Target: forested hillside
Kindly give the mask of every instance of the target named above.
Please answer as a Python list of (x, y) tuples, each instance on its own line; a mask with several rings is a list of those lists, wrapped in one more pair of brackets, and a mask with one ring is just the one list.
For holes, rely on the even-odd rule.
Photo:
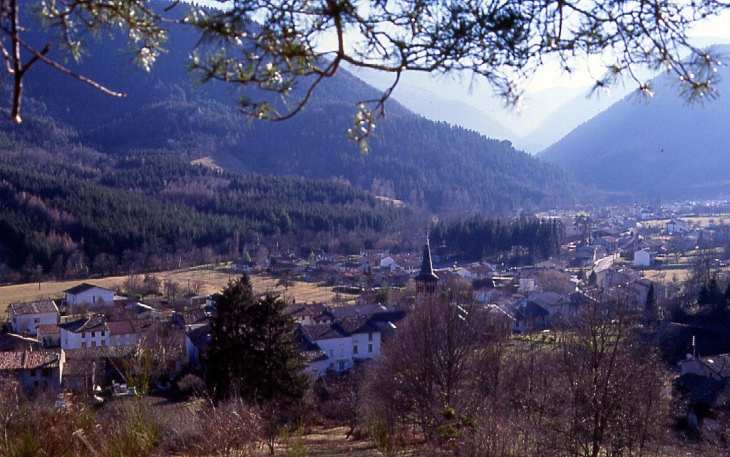
[(28, 79), (27, 93), (41, 102), (51, 117), (74, 128), (78, 142), (104, 152), (123, 153), (131, 149), (163, 149), (193, 159), (210, 156), (219, 166), (234, 172), (303, 176), (318, 179), (343, 178), (358, 188), (402, 200), (437, 213), (456, 215), (477, 211), (502, 213), (519, 206), (551, 205), (569, 202), (573, 183), (560, 168), (546, 164), (513, 148), (509, 142), (486, 139), (476, 133), (419, 117), (391, 102), (370, 143), (372, 153), (360, 155), (358, 145), (347, 140), (346, 134), (359, 101), (378, 98), (380, 93), (343, 70), (320, 86), (303, 112), (291, 120), (278, 123), (253, 122), (236, 112), (235, 103), (245, 92), (220, 84), (194, 85), (185, 69), (198, 37), (177, 29), (170, 38), (168, 48), (150, 74), (137, 71), (117, 55), (114, 41), (104, 41), (90, 49), (90, 53), (75, 70), (111, 88), (129, 94), (125, 99), (111, 98), (87, 86), (49, 69), (39, 67)]
[(45, 145), (0, 137), (0, 281), (29, 279), (40, 272), (60, 278), (154, 270), (233, 257), (246, 250), (252, 251), (262, 243), (279, 243), (282, 250), (320, 249), (335, 248), (339, 238), (357, 232), (362, 238), (397, 228), (410, 214), (409, 210), (378, 201), (374, 196), (337, 182), (254, 175), (241, 176), (187, 163), (178, 154), (164, 151), (137, 151), (111, 156), (71, 143), (51, 121), (32, 126), (30, 122), (23, 129), (47, 130)]

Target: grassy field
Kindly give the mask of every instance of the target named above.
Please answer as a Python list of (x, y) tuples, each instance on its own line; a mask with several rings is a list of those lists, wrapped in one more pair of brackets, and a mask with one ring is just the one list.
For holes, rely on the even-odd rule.
[[(41, 299), (63, 299), (65, 290), (84, 282), (109, 289), (116, 290), (122, 288), (127, 276), (117, 276), (108, 278), (54, 282), (42, 282), (39, 289), (39, 283), (32, 283), (0, 287), (0, 306), (4, 307), (11, 303), (30, 301)], [(198, 285), (199, 294), (207, 295), (221, 291), (230, 281), (239, 277), (226, 266), (220, 267), (204, 266), (152, 274), (162, 281), (171, 281), (180, 285), (182, 290), (188, 290)], [(294, 282), (287, 290), (282, 286), (277, 286), (277, 279), (266, 276), (251, 276), (252, 282), (255, 290), (262, 293), (269, 292), (280, 295), (287, 300), (294, 299), (299, 303), (323, 302), (328, 303), (333, 302), (335, 295), (329, 287), (319, 287), (314, 284), (298, 282)]]

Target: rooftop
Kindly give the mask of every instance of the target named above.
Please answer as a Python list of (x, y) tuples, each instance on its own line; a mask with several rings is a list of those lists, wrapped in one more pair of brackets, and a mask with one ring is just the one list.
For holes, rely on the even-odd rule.
[(58, 313), (58, 309), (52, 300), (45, 300), (41, 301), (37, 301), (20, 303), (11, 303), (9, 306), (12, 311), (16, 316), (23, 315), (43, 314)]

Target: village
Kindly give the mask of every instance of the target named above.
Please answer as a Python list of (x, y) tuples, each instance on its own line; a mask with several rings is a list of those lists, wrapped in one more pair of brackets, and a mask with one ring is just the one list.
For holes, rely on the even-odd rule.
[[(635, 208), (626, 215), (615, 208), (578, 216), (571, 212), (540, 214), (536, 217), (560, 218), (566, 231), (562, 256), (519, 268), (507, 268), (490, 262), (443, 266), (438, 256), (433, 255), (434, 272), (442, 285), (459, 282), (473, 287), (473, 300), (504, 321), (501, 325), (516, 334), (549, 331), (556, 316), (576, 316), (587, 300), (623, 299), (643, 310), (651, 287), (654, 300), (670, 295), (686, 268), (678, 269), (685, 255), (700, 248), (713, 253), (730, 237), (730, 228), (721, 216), (702, 226), (679, 216), (697, 209), (689, 204), (661, 208)], [(206, 342), (210, 317), (216, 312), (213, 297), (189, 294), (179, 299), (177, 309), (153, 307), (86, 282), (65, 290), (63, 299), (12, 303), (8, 308), (9, 330), (19, 342), (2, 345), (16, 350), (2, 352), (2, 370), (19, 376), (29, 393), (40, 387), (77, 390), (110, 383), (83, 370), (103, 357), (112, 369), (115, 357), (132, 355), (136, 346), (152, 331), (165, 333), (177, 360), (171, 377), (197, 367)], [(301, 303), (291, 296), (288, 310), (306, 337), (309, 369), (317, 378), (330, 370), (341, 372), (377, 355), (383, 335), (397, 328), (397, 324), (416, 304), (414, 279), (424, 274), (424, 252), (395, 254), (371, 248), (354, 257), (333, 253), (311, 254), (307, 260), (293, 256), (271, 256), (257, 261), (248, 256), (230, 263), (232, 274), (272, 275), (285, 287), (295, 281), (328, 284), (335, 293), (332, 303)], [(719, 253), (710, 260), (719, 272), (724, 264), (724, 255)]]
[[(307, 259), (285, 254), (245, 256), (223, 266), (229, 276), (272, 277), (287, 304), (285, 311), (297, 325), (296, 342), (306, 362), (305, 372), (314, 380), (335, 377), (376, 359), (386, 341), (397, 333), (405, 318), (430, 297), (451, 289), (467, 290), (485, 332), (497, 332), (501, 338), (536, 338), (540, 341), (554, 341), (553, 329), (565, 329), (590, 305), (621, 302), (630, 309), (637, 327), (648, 339), (664, 340), (664, 358), (675, 366), (674, 375), (690, 402), (715, 402), (693, 394), (710, 383), (717, 392), (722, 391), (729, 376), (726, 341), (705, 324), (679, 323), (673, 317), (673, 296), (698, 268), (705, 268), (707, 277), (725, 283), (730, 225), (725, 225), (726, 202), (701, 205), (703, 213), (698, 216), (696, 203), (657, 208), (607, 209), (588, 212), (548, 212), (535, 217), (560, 220), (566, 232), (560, 255), (529, 265), (514, 266), (487, 261), (446, 265), (427, 238), (417, 251), (396, 253), (378, 249), (363, 249), (359, 255), (312, 253)], [(95, 285), (91, 279), (64, 290), (62, 297), (10, 303), (0, 343), (0, 374), (15, 377), (28, 397), (44, 394), (84, 396), (99, 404), (111, 397), (178, 392), (191, 380), (205, 377), (201, 367), (210, 340), (211, 320), (217, 315), (216, 294), (201, 295), (175, 287), (176, 295), (160, 293), (145, 296)], [(288, 291), (300, 282), (329, 289), (331, 300), (306, 302)], [(153, 382), (140, 391), (140, 376)]]

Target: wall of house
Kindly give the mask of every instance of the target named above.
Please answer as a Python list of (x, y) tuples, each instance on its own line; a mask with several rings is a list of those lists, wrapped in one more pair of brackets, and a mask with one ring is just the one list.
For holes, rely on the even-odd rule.
[(16, 376), (19, 382), (23, 387), (26, 394), (31, 395), (46, 391), (54, 392), (59, 390), (61, 377), (59, 367), (53, 368), (42, 368), (27, 370), (20, 370), (16, 372)]
[(375, 332), (371, 333), (360, 333), (351, 335), (352, 345), (352, 354), (353, 359), (372, 359), (380, 351), (381, 341), (379, 332)]
[(65, 350), (69, 349), (73, 349), (97, 347), (110, 346), (110, 336), (108, 331), (80, 332), (72, 332), (61, 328), (61, 348)]
[(115, 334), (110, 336), (109, 344), (113, 346), (129, 346), (136, 345), (140, 339), (139, 335), (135, 333), (136, 334)]
[(33, 314), (16, 316), (11, 311), (11, 325), (12, 329), (15, 333), (22, 334), (26, 331), (28, 336), (35, 336), (37, 333), (36, 329), (38, 325), (57, 324), (58, 322), (58, 314), (56, 313)]
[(338, 371), (344, 371), (353, 367), (352, 344), (352, 337), (344, 337), (342, 338), (335, 338), (315, 341), (325, 353), (329, 359), (328, 368)]
[(46, 334), (42, 335), (39, 339), (41, 346), (46, 348), (53, 347), (60, 347), (61, 342), (60, 333), (58, 334)]
[(318, 360), (310, 363), (304, 371), (312, 377), (312, 380), (315, 380), (320, 377), (325, 375), (330, 364), (330, 360), (326, 359), (324, 360)]

